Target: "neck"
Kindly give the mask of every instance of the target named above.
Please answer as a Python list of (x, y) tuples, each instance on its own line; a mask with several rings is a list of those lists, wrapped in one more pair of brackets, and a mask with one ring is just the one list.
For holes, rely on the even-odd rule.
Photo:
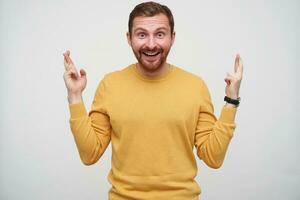
[(154, 71), (149, 71), (144, 69), (144, 68), (140, 66), (140, 63), (137, 63), (137, 68), (143, 75), (151, 77), (156, 77), (165, 75), (169, 71), (170, 65), (169, 63), (165, 62), (163, 65), (156, 70)]

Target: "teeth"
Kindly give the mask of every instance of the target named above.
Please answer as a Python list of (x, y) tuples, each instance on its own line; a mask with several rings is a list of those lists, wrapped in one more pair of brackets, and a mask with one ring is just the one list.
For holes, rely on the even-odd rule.
[(158, 54), (158, 52), (144, 52), (145, 54), (149, 56), (153, 56)]

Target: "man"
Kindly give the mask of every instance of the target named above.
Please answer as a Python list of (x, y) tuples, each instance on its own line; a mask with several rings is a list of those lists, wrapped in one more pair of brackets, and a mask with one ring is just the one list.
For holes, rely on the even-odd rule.
[(197, 174), (197, 166), (193, 150), (194, 145), (197, 151), (197, 156), (212, 168), (219, 168), (222, 164), (235, 127), (234, 119), (239, 99), (239, 90), (243, 69), (241, 59), (238, 54), (235, 60), (235, 69), (233, 74), (228, 74), (226, 78), (226, 104), (223, 108), (219, 120), (215, 118), (209, 92), (205, 84), (201, 78), (167, 62), (167, 57), (175, 38), (173, 15), (168, 7), (152, 2), (147, 2), (138, 5), (134, 8), (129, 17), (127, 39), (136, 57), (138, 62), (122, 69), (108, 74), (102, 79), (97, 89), (91, 110), (88, 114), (82, 101), (82, 92), (86, 85), (86, 73), (82, 68), (78, 73), (70, 57), (70, 51), (65, 51), (64, 56), (65, 71), (64, 78), (68, 93), (69, 106), (71, 115), (70, 124), (82, 162), (88, 166), (98, 161), (111, 140), (112, 143), (112, 167), (107, 180), (113, 185), (109, 192), (109, 200), (149, 199), (162, 200), (178, 199), (183, 200), (197, 200), (201, 190), (194, 179)]

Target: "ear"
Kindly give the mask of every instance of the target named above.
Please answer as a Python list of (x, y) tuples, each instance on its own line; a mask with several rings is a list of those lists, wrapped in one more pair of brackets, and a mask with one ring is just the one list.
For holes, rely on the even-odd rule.
[(171, 36), (171, 42), (172, 46), (175, 40), (175, 35), (176, 35), (175, 31), (174, 31)]
[(130, 46), (131, 46), (131, 36), (129, 32), (126, 33), (127, 39), (127, 41)]

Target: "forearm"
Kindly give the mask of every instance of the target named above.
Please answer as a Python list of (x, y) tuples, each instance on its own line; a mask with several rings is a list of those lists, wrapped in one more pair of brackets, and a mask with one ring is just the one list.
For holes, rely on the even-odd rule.
[(237, 108), (237, 106), (229, 103), (227, 103), (223, 106), (226, 108)]
[(199, 143), (197, 152), (199, 157), (209, 166), (213, 168), (219, 168), (222, 164), (224, 160), (226, 152), (234, 132), (235, 126), (234, 120), (236, 112), (236, 109), (229, 106), (224, 106), (221, 112), (220, 118), (214, 122), (209, 120), (208, 116), (207, 119), (206, 124), (202, 124), (203, 127), (200, 134), (198, 136), (198, 143)]
[(110, 140), (110, 138), (108, 134), (95, 131), (94, 126), (91, 121), (91, 117), (89, 117), (84, 105), (82, 101), (81, 102), (72, 104), (69, 105), (71, 115), (70, 122), (71, 129), (73, 134), (80, 157), (83, 163), (87, 165), (90, 165), (96, 162), (101, 156), (104, 152)]

